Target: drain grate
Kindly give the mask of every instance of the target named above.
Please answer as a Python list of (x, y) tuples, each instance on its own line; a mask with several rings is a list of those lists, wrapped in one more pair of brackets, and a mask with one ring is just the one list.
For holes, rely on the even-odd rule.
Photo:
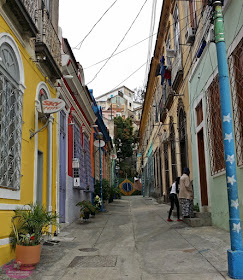
[(79, 251), (86, 252), (94, 252), (98, 250), (97, 248), (82, 248), (80, 249), (79, 250)]
[(117, 256), (76, 256), (69, 265), (68, 267), (72, 268), (77, 267), (115, 267), (116, 265), (117, 260)]

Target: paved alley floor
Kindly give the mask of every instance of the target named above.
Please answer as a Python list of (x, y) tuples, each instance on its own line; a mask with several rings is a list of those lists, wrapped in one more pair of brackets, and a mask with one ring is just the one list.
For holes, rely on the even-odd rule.
[[(120, 200), (116, 200), (106, 207), (107, 212), (98, 214), (87, 222), (77, 221), (66, 227), (55, 239), (61, 241), (53, 246), (42, 246), (41, 262), (37, 266), (33, 274), (26, 279), (37, 280), (145, 280), (192, 280), (196, 279), (211, 280), (229, 279), (227, 275), (227, 251), (230, 247), (229, 234), (225, 231), (212, 227), (191, 228), (182, 222), (167, 223), (167, 217), (168, 205), (158, 204), (152, 199), (139, 196), (124, 197)], [(0, 271), (0, 279), (9, 279), (4, 271)]]

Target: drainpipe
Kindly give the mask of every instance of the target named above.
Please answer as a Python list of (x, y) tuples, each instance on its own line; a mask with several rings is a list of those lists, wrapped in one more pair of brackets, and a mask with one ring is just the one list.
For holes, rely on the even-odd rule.
[[(52, 116), (50, 116), (48, 120), (48, 138), (47, 157), (47, 211), (51, 212), (52, 210), (52, 162), (53, 144), (52, 146), (53, 138), (53, 125), (54, 117)], [(51, 230), (51, 225), (50, 227), (50, 232)]]

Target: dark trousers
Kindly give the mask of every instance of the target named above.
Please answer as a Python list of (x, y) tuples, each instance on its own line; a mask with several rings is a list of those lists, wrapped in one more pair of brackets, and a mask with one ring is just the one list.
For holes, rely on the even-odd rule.
[(169, 209), (169, 214), (168, 218), (170, 219), (172, 212), (174, 208), (174, 204), (176, 205), (177, 211), (177, 216), (178, 220), (180, 218), (179, 209), (179, 203), (178, 198), (176, 194), (170, 194), (169, 199), (170, 197), (171, 204), (170, 211)]

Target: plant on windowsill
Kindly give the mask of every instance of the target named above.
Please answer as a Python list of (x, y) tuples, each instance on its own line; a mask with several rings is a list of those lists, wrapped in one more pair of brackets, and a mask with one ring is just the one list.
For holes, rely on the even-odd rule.
[(27, 269), (29, 270), (34, 269), (35, 265), (40, 261), (41, 242), (43, 235), (49, 235), (49, 225), (57, 225), (57, 219), (58, 217), (55, 213), (49, 212), (41, 205), (37, 204), (29, 204), (24, 208), (16, 209), (12, 218), (12, 231), (10, 234), (10, 241), (12, 249), (16, 251), (16, 261), (21, 262), (21, 267), (19, 268), (23, 270)]

